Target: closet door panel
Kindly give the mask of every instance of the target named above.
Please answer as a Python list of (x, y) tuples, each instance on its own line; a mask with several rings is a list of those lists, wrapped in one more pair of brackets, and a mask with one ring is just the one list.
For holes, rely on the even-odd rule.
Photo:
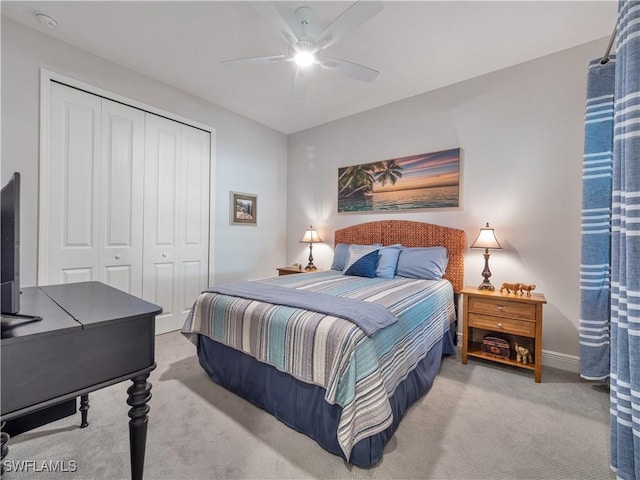
[(162, 320), (161, 325), (161, 330), (166, 331), (174, 330), (176, 328), (169, 328), (169, 326), (173, 327), (175, 322), (171, 323), (175, 318), (175, 301), (176, 297), (175, 272), (175, 266), (174, 262), (166, 262), (156, 261), (153, 266), (154, 270), (152, 279), (146, 279), (153, 282), (153, 294), (156, 299), (162, 299), (156, 303), (161, 304), (163, 308)]
[(107, 100), (103, 100), (102, 113), (101, 198), (100, 223), (101, 221), (100, 281), (135, 295), (142, 296), (143, 207), (144, 155), (144, 129), (145, 117), (142, 111)]
[(183, 201), (180, 206), (181, 212), (178, 217), (181, 223), (179, 242), (180, 260), (182, 265), (179, 288), (179, 294), (180, 326), (183, 323), (195, 299), (203, 289), (207, 287), (208, 275), (209, 235), (209, 200), (210, 134), (201, 130), (183, 125), (181, 129), (182, 143), (181, 167), (183, 179)]
[(177, 170), (179, 159), (179, 147), (180, 141), (179, 132), (171, 130), (176, 125), (166, 125), (171, 129), (161, 129), (157, 132), (156, 143), (157, 150), (153, 152), (155, 157), (153, 160), (156, 172), (156, 180), (153, 186), (153, 200), (156, 204), (155, 209), (156, 224), (154, 228), (155, 240), (154, 245), (159, 246), (163, 245), (175, 247), (176, 237), (176, 221), (178, 201), (178, 186)]
[(203, 266), (203, 261), (183, 261), (181, 275), (182, 285), (180, 302), (181, 308), (181, 320), (183, 323), (189, 311), (196, 299), (206, 287), (206, 285), (203, 286), (201, 279)]
[(90, 281), (92, 280), (94, 275), (93, 268), (63, 268), (60, 270), (61, 276), (60, 274), (61, 281), (56, 283), (74, 283)]
[(63, 247), (93, 247), (94, 241), (94, 228), (93, 215), (96, 204), (94, 174), (96, 164), (95, 157), (95, 150), (99, 144), (93, 133), (99, 125), (96, 121), (96, 112), (100, 112), (100, 106), (95, 111), (92, 106), (77, 105), (69, 102), (64, 105), (64, 112), (67, 140), (62, 148), (62, 180), (64, 208), (63, 213)]
[(133, 294), (134, 290), (132, 283), (134, 275), (130, 265), (126, 265), (122, 266), (109, 266), (103, 267), (103, 282), (113, 287)]
[(65, 283), (97, 279), (99, 260), (98, 240), (99, 234), (100, 153), (101, 103), (100, 98), (57, 84), (52, 84), (50, 111), (50, 124), (48, 176), (40, 181), (47, 181), (46, 196), (41, 203), (45, 208), (42, 214), (42, 228), (46, 234), (46, 246), (43, 251), (46, 266), (39, 274), (39, 284)]
[(176, 246), (178, 206), (181, 192), (179, 175), (180, 155), (180, 124), (151, 114), (147, 114), (145, 124), (146, 133), (145, 140), (145, 175), (143, 272), (143, 298), (162, 307), (164, 312), (156, 317), (156, 333), (162, 333), (179, 328), (179, 319), (176, 307), (178, 297), (177, 282), (175, 282), (176, 264), (179, 260)]

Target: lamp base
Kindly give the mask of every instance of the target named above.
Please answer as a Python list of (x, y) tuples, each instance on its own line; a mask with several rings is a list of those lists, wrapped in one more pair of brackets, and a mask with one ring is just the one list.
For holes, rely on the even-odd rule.
[(305, 268), (306, 271), (313, 271), (317, 270), (317, 268), (313, 263), (312, 247), (312, 243), (309, 243), (309, 252), (308, 263), (306, 267)]
[(484, 267), (482, 274), (483, 278), (483, 282), (479, 285), (478, 290), (495, 291), (495, 287), (490, 283), (489, 279), (492, 275), (489, 268), (489, 253), (488, 248), (485, 249), (484, 258), (485, 262)]
[(483, 282), (483, 283), (478, 286), (478, 290), (495, 291), (495, 287), (492, 284)]

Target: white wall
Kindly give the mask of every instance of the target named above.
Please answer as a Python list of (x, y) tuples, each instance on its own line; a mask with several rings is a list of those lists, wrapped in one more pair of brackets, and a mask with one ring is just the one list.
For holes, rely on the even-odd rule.
[[(37, 252), (40, 79), (40, 67), (52, 71), (149, 105), (214, 127), (216, 132), (215, 195), (214, 284), (245, 278), (253, 278), (274, 275), (276, 267), (284, 264), (285, 258), (286, 199), (287, 140), (285, 135), (169, 86), (54, 39), (2, 17), (1, 35), (2, 97), (2, 143), (1, 175), (3, 185), (15, 170), (22, 173), (21, 258), (22, 286), (36, 285)], [(229, 190), (258, 194), (258, 226), (230, 226), (229, 221)]]
[[(22, 270), (24, 286), (36, 284), (39, 117), (39, 71), (41, 67), (214, 127), (216, 131), (214, 283), (272, 275), (276, 266), (306, 261), (308, 246), (297, 242), (310, 222), (317, 226), (326, 243), (314, 246), (315, 264), (326, 269), (330, 265), (333, 230), (349, 225), (384, 218), (424, 221), (465, 229), (469, 245), (485, 221), (492, 223), (505, 250), (491, 253), (492, 282), (498, 286), (505, 281), (535, 283), (549, 302), (544, 311), (544, 349), (564, 355), (578, 356), (578, 327), (581, 177), (586, 64), (605, 50), (607, 38), (566, 51), (382, 107), (290, 136), (286, 136), (183, 92), (27, 28), (2, 17), (2, 143), (1, 175), (3, 184), (15, 169), (23, 173), (22, 216)], [(337, 167), (445, 149), (462, 147), (461, 207), (457, 209), (384, 214), (337, 214)], [(228, 190), (258, 194), (259, 227), (230, 226), (228, 219)], [(465, 282), (473, 286), (481, 282), (482, 251), (467, 251)]]
[[(385, 106), (289, 136), (287, 263), (305, 261), (309, 248), (297, 242), (310, 222), (317, 226), (326, 244), (314, 245), (314, 264), (327, 269), (332, 259), (333, 231), (349, 225), (381, 219), (403, 219), (427, 222), (464, 229), (470, 246), (485, 222), (491, 222), (504, 249), (491, 254), (492, 283), (498, 287), (504, 282), (534, 283), (549, 303), (544, 307), (543, 349), (572, 357), (567, 360), (576, 364), (578, 341), (581, 180), (587, 62), (605, 52), (606, 38), (549, 56)], [(447, 149), (462, 147), (461, 208), (380, 214), (337, 214), (337, 173), (339, 167)], [(468, 250), (465, 263), (465, 284), (475, 286), (482, 281), (483, 250)]]

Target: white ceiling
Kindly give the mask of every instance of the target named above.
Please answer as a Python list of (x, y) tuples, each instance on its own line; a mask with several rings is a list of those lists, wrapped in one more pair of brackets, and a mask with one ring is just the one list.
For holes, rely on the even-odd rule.
[[(481, 1), (385, 1), (381, 12), (350, 35), (323, 51), (330, 56), (346, 59), (378, 70), (381, 74), (371, 83), (364, 83), (324, 70), (314, 71), (306, 100), (294, 100), (291, 90), (295, 66), (289, 62), (242, 69), (230, 69), (220, 64), (223, 60), (253, 56), (286, 54), (288, 48), (275, 29), (255, 12), (248, 2), (173, 1), (109, 2), (86, 1), (2, 2), (2, 15), (101, 57), (149, 76), (282, 132), (288, 134), (568, 48), (610, 35), (615, 23), (617, 4), (611, 1), (499, 1), (495, 2)], [(329, 23), (353, 2), (340, 1), (302, 2), (296, 1), (274, 3), (284, 16), (292, 16), (295, 9), (302, 5), (311, 6), (319, 23)], [(59, 22), (57, 29), (50, 30), (35, 19), (37, 10), (52, 16)]]

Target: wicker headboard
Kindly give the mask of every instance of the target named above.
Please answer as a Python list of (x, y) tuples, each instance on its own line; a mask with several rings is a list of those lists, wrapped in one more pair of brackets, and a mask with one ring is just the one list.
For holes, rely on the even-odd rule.
[(419, 222), (399, 220), (383, 220), (360, 224), (340, 229), (335, 231), (334, 243), (361, 244), (381, 243), (382, 245), (401, 244), (408, 247), (433, 246), (444, 246), (449, 251), (449, 261), (444, 277), (451, 282), (456, 293), (463, 289), (464, 277), (464, 254), (466, 247), (465, 231), (457, 229)]

